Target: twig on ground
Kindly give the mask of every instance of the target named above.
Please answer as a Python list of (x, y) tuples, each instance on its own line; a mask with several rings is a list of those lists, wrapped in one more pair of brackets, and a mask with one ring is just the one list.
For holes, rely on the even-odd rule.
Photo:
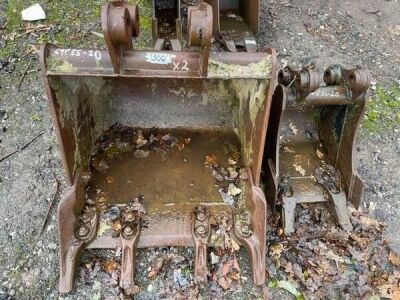
[(381, 16), (382, 14), (382, 10), (381, 12), (379, 8), (375, 10), (367, 10), (363, 9), (363, 10), (365, 13), (374, 14), (378, 16)]
[(27, 147), (42, 135), (45, 133), (43, 132), (41, 132), (38, 134), (28, 142), (22, 146), (22, 147), (15, 150), (1, 158), (0, 159), (0, 163), (13, 155), (17, 153), (22, 151), (23, 150)]
[(41, 228), (40, 234), (41, 236), (47, 223), (50, 212), (54, 204), (55, 200), (56, 197), (59, 191), (59, 185), (60, 185), (58, 180), (54, 172), (53, 171), (53, 176), (55, 180), (56, 184), (56, 189), (53, 195), (53, 197), (48, 207), (47, 212), (43, 221)]
[(51, 29), (54, 26), (52, 25), (37, 25), (39, 26), (29, 28), (27, 29), (25, 28), (20, 30), (25, 30), (25, 32), (17, 36), (16, 38), (20, 38), (24, 36), (34, 32), (37, 31), (43, 31)]
[(23, 80), (28, 72), (29, 69), (31, 65), (30, 62), (27, 67), (22, 74), (19, 81), (17, 85), (17, 92), (21, 91), (20, 90), (21, 85)]

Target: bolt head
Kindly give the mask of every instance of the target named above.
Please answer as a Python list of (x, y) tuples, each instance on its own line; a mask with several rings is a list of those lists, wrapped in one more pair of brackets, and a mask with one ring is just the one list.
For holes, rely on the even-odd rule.
[(87, 213), (83, 213), (85, 214), (82, 214), (80, 218), (83, 223), (89, 223), (91, 219), (91, 215)]
[(199, 221), (205, 221), (207, 217), (206, 213), (202, 211), (198, 212), (196, 215), (196, 219)]
[(330, 186), (330, 191), (335, 194), (339, 193), (339, 190), (334, 184), (331, 188)]
[(196, 227), (196, 233), (201, 235), (206, 233), (206, 227), (204, 225), (200, 225)]
[(124, 217), (127, 222), (130, 222), (134, 221), (135, 217), (134, 213), (132, 212), (128, 212), (124, 214)]
[(322, 176), (323, 180), (327, 181), (328, 179), (329, 181), (329, 177), (330, 178), (328, 174), (324, 172)]
[(131, 227), (130, 226), (126, 226), (123, 231), (124, 235), (127, 237), (131, 237), (133, 235), (133, 231)]
[(285, 189), (284, 194), (286, 197), (291, 197), (292, 195), (291, 190), (289, 189)]
[(249, 225), (245, 224), (246, 225), (242, 225), (241, 230), (242, 234), (245, 235), (249, 235), (250, 233), (250, 229)]
[(242, 212), (240, 215), (240, 219), (244, 221), (247, 221), (249, 217), (249, 213), (247, 212)]
[(82, 238), (86, 237), (89, 233), (90, 231), (89, 227), (85, 225), (81, 225), (78, 230), (77, 235), (78, 233), (78, 237)]

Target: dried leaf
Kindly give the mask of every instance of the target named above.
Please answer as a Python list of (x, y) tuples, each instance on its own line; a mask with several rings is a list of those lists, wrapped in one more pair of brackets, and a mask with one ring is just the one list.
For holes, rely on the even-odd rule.
[(149, 156), (150, 152), (148, 151), (140, 150), (136, 150), (134, 153), (134, 157), (139, 159), (146, 158)]
[(99, 210), (105, 210), (107, 207), (107, 201), (105, 197), (101, 195), (102, 196), (97, 196), (95, 200), (96, 206)]
[(233, 239), (230, 240), (232, 248), (234, 251), (239, 251), (240, 247), (238, 243)]
[(235, 160), (231, 158), (228, 159), (228, 164), (231, 165), (236, 165), (237, 164), (237, 160)]
[(277, 287), (284, 289), (296, 297), (296, 300), (304, 299), (304, 297), (302, 294), (292, 282), (283, 280), (281, 280), (277, 282)]
[(293, 167), (294, 165), (296, 171), (298, 172), (303, 176), (305, 176), (306, 171), (305, 170), (303, 167), (297, 164), (293, 164)]
[(283, 148), (284, 152), (290, 153), (294, 153), (296, 152), (288, 147), (285, 147)]
[(98, 228), (97, 236), (100, 236), (107, 232), (107, 231), (111, 229), (111, 227), (108, 223), (103, 221), (104, 220), (101, 220)]
[(138, 286), (136, 285), (132, 285), (129, 287), (124, 289), (124, 292), (129, 296), (131, 296), (139, 293), (140, 290)]
[(220, 260), (219, 256), (215, 255), (216, 254), (212, 251), (210, 254), (211, 262), (212, 265), (218, 264)]
[(218, 163), (217, 156), (214, 154), (210, 154), (212, 155), (207, 155), (205, 161), (205, 163), (204, 163), (206, 167), (218, 167)]
[(368, 227), (375, 227), (376, 229), (380, 229), (381, 225), (381, 223), (377, 220), (370, 217), (364, 216), (359, 216), (360, 223)]
[(295, 136), (298, 134), (298, 130), (296, 126), (291, 122), (290, 121), (289, 127)]
[(104, 159), (98, 160), (100, 159), (94, 159), (92, 162), (93, 167), (99, 172), (102, 173), (106, 172), (109, 168), (108, 164), (107, 163)]
[(228, 278), (226, 278), (222, 276), (217, 279), (217, 282), (222, 289), (227, 290), (229, 289), (231, 284), (231, 280)]
[(234, 169), (236, 168), (228, 167), (227, 170), (229, 177), (230, 180), (232, 180), (236, 179), (239, 175), (239, 173)]
[(224, 179), (223, 175), (219, 172), (217, 170), (213, 169), (212, 172), (213, 177), (217, 180), (217, 181), (222, 182)]
[(283, 244), (279, 243), (273, 243), (269, 248), (269, 253), (271, 258), (275, 261), (279, 260), (284, 249)]
[(232, 196), (236, 196), (240, 194), (241, 194), (242, 190), (235, 185), (231, 183), (230, 183), (228, 187), (228, 194)]
[(396, 266), (400, 266), (400, 259), (394, 252), (390, 251), (389, 256), (389, 260), (392, 264)]
[(151, 269), (147, 275), (148, 278), (152, 280), (156, 278), (157, 275), (161, 272), (162, 268), (167, 266), (171, 261), (173, 257), (173, 255), (166, 255), (168, 256), (157, 257), (152, 263)]
[(105, 261), (102, 266), (105, 272), (106, 272), (110, 274), (114, 272), (116, 270), (117, 266), (117, 262), (113, 259), (108, 259), (110, 260)]
[(137, 138), (135, 142), (137, 148), (140, 148), (147, 144), (148, 142), (144, 137), (144, 136), (141, 130), (138, 130), (137, 134)]
[(182, 152), (181, 151), (185, 148), (185, 143), (182, 142), (177, 144), (178, 151)]
[(218, 191), (222, 197), (224, 203), (228, 203), (226, 204), (232, 205), (234, 204), (234, 200), (233, 196), (228, 193), (224, 188), (220, 188)]
[(318, 149), (317, 148), (316, 153), (319, 159), (323, 159), (324, 158), (324, 154)]
[(92, 175), (91, 172), (87, 171), (83, 171), (81, 175), (82, 181), (86, 184), (88, 184), (91, 180)]
[(116, 236), (118, 236), (119, 235), (122, 228), (121, 222), (118, 218), (118, 220), (113, 221), (111, 227), (113, 231), (113, 235)]

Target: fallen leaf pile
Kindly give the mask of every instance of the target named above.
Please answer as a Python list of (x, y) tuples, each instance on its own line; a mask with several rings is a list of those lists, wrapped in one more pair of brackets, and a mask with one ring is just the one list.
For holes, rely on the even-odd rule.
[(171, 259), (170, 256), (160, 256), (162, 257), (157, 257), (155, 261), (153, 261), (151, 268), (147, 275), (148, 278), (152, 280), (153, 279), (155, 279), (162, 269), (162, 267), (167, 267)]
[(103, 132), (102, 136), (96, 141), (94, 150), (92, 154), (91, 163), (91, 169), (101, 173), (105, 174), (109, 168), (109, 164), (111, 160), (118, 158), (121, 154), (128, 153), (132, 154), (136, 159), (144, 159), (150, 156), (152, 152), (160, 153), (164, 156), (174, 148), (181, 152), (191, 141), (190, 137), (178, 139), (170, 134), (162, 134), (159, 130), (155, 129), (150, 130), (146, 137), (142, 130), (120, 125), (121, 124), (115, 124), (107, 130)]
[(153, 285), (161, 285), (162, 287), (157, 291), (162, 298), (175, 299), (196, 299), (199, 292), (198, 288), (193, 279), (193, 261), (185, 257), (182, 252), (180, 253), (177, 248), (171, 247), (167, 247), (158, 252), (150, 258), (150, 263), (146, 273), (146, 278), (152, 288)]
[(220, 213), (219, 215), (211, 218), (211, 223), (212, 233), (210, 239), (210, 249), (211, 267), (210, 271), (211, 275), (211, 280), (217, 283), (224, 291), (232, 288), (236, 288), (240, 283), (240, 274), (241, 270), (237, 260), (236, 253), (240, 248), (240, 247), (231, 234), (233, 223), (231, 218), (226, 213)]
[(228, 156), (227, 162), (225, 164), (221, 164), (218, 160), (217, 156), (214, 154), (207, 155), (205, 158), (204, 166), (210, 170), (213, 176), (216, 180), (216, 185), (221, 196), (224, 202), (231, 205), (235, 205), (238, 201), (242, 193), (242, 189), (240, 188), (241, 180), (246, 178), (244, 169), (241, 169), (239, 165), (240, 158), (240, 154), (237, 148), (227, 143), (224, 148), (225, 151)]
[(268, 233), (268, 245), (267, 268), (269, 276), (268, 287), (273, 288), (281, 288), (286, 290), (298, 299), (308, 298), (313, 299), (335, 299), (339, 298), (350, 299), (379, 299), (379, 297), (391, 299), (400, 299), (400, 258), (390, 250), (382, 235), (384, 228), (384, 224), (355, 209), (349, 209), (354, 230), (347, 232), (338, 227), (333, 223), (327, 211), (321, 205), (307, 206), (299, 206), (297, 210), (297, 229), (295, 234), (286, 237), (277, 235), (279, 227)]

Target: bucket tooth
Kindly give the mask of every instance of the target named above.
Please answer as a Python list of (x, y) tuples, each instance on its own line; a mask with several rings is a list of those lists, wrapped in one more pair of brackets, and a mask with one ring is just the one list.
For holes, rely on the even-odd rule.
[(295, 219), (295, 211), (297, 203), (295, 199), (291, 197), (283, 196), (282, 199), (282, 217), (284, 232), (286, 234), (290, 234), (294, 232), (295, 231), (294, 227)]
[(249, 178), (252, 194), (250, 201), (253, 208), (250, 214), (245, 211), (235, 215), (234, 220), (235, 225), (234, 228), (235, 234), (239, 242), (245, 247), (248, 254), (251, 268), (253, 282), (257, 285), (261, 285), (265, 283), (266, 275), (266, 213), (267, 209), (265, 196), (260, 187), (254, 186), (251, 173), (249, 172)]
[(195, 254), (194, 273), (195, 281), (199, 284), (205, 284), (207, 281), (208, 270), (207, 267), (207, 254), (208, 242), (210, 235), (210, 216), (211, 216), (210, 212), (205, 206), (200, 206), (195, 208), (193, 215), (192, 224), (192, 231), (195, 244)]
[(154, 50), (162, 50), (164, 48), (165, 40), (165, 39), (158, 38), (155, 43), (154, 46)]
[(83, 246), (83, 242), (77, 240), (73, 240), (67, 249), (60, 248), (60, 252), (64, 252), (60, 259), (60, 268), (59, 289), (60, 293), (67, 293), (73, 290), (73, 283), (75, 275), (75, 267), (79, 259), (79, 255), (81, 250)]
[(213, 34), (216, 40), (218, 40), (231, 52), (237, 52), (237, 48), (238, 46), (242, 48), (247, 52), (257, 52), (257, 46), (256, 37), (259, 32), (259, 12), (260, 0), (254, 0), (231, 1), (213, 0), (203, 0), (211, 5), (213, 10)]
[(345, 230), (349, 231), (353, 228), (347, 211), (346, 202), (346, 196), (344, 192), (330, 185), (316, 182), (311, 178), (293, 178), (288, 181), (280, 183), (280, 194), (282, 205), (282, 220), (285, 234), (290, 234), (295, 232), (295, 210), (297, 204), (308, 203), (319, 203), (328, 202), (329, 206), (333, 208), (332, 213), (334, 213), (340, 226)]
[(233, 38), (229, 37), (230, 36), (226, 36), (222, 38), (223, 42), (223, 43), (226, 47), (228, 51), (233, 52), (237, 52), (236, 44)]
[(346, 206), (347, 201), (345, 193), (342, 190), (338, 193), (334, 193), (329, 190), (330, 189), (325, 189), (329, 199), (329, 201), (333, 206), (336, 217), (339, 224), (343, 229), (347, 231), (351, 231), (353, 228), (347, 209), (347, 204)]
[(256, 52), (258, 47), (257, 48), (257, 43), (255, 38), (253, 37), (242, 37), (243, 39), (244, 46), (246, 51), (249, 52)]
[(130, 202), (125, 208), (122, 213), (122, 229), (120, 235), (122, 255), (121, 262), (121, 266), (120, 287), (130, 294), (133, 294), (138, 288), (134, 282), (134, 276), (136, 257), (136, 252), (137, 244), (139, 239), (140, 233), (141, 212), (136, 209), (134, 203)]
[(171, 46), (173, 51), (181, 51), (182, 49), (181, 44), (178, 39), (172, 39), (170, 40)]
[(162, 0), (153, 0), (153, 10), (152, 31), (154, 47), (154, 50), (166, 50), (181, 51), (182, 30), (181, 17), (181, 13), (180, 0), (171, 0), (167, 3)]
[[(62, 293), (67, 293), (71, 291), (73, 287), (73, 282), (75, 274), (75, 269), (80, 257), (81, 252), (85, 246), (95, 239), (98, 225), (98, 214), (95, 207), (86, 207), (83, 213), (79, 217), (75, 225), (70, 228), (60, 228), (60, 235), (62, 235), (63, 229), (67, 232), (74, 227), (76, 228), (74, 235), (68, 244), (63, 242), (63, 237), (60, 238), (60, 267), (59, 290)], [(74, 192), (66, 195), (63, 199), (64, 203), (76, 201), (76, 196)], [(59, 218), (62, 208), (65, 207), (61, 205), (59, 209)], [(73, 186), (70, 190), (75, 190)]]

